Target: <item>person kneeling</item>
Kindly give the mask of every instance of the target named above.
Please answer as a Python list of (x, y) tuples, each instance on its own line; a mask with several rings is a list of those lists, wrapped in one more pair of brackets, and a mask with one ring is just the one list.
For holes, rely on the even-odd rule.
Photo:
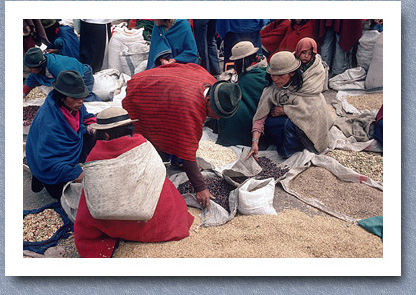
[(89, 155), (84, 166), (84, 183), (74, 226), (75, 244), (81, 256), (90, 258), (111, 257), (117, 245), (118, 239), (139, 242), (157, 242), (179, 240), (189, 236), (189, 230), (193, 222), (193, 217), (188, 213), (185, 201), (171, 181), (166, 176), (166, 171), (162, 161), (152, 144), (139, 134), (135, 134), (132, 123), (137, 120), (131, 120), (126, 110), (114, 106), (103, 111), (97, 115), (97, 123), (91, 126), (97, 130), (97, 143)]

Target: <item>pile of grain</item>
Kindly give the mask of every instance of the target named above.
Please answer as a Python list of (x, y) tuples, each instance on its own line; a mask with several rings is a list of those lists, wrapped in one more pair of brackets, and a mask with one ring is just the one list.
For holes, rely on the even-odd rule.
[(380, 153), (359, 151), (360, 152), (352, 151), (339, 150), (335, 150), (327, 153), (326, 155), (337, 160), (341, 164), (346, 167), (350, 168), (357, 172), (370, 178), (376, 181), (383, 182), (383, 157)]
[(27, 214), (23, 219), (23, 241), (34, 242), (44, 241), (50, 239), (64, 223), (60, 215), (53, 209), (46, 209), (38, 213), (31, 214)]
[(189, 207), (189, 212), (196, 218), (191, 228), (189, 237), (179, 241), (156, 243), (143, 243), (120, 241), (119, 247), (115, 250), (114, 257), (121, 258), (257, 258), (313, 258), (317, 257), (358, 258), (364, 257), (369, 258), (375, 257), (379, 258), (383, 257), (383, 245), (381, 239), (356, 225), (348, 224), (338, 219), (325, 215), (311, 217), (297, 210), (288, 210), (275, 215), (258, 215), (244, 216), (238, 215), (228, 223), (218, 227), (199, 227), (199, 218), (200, 210)]
[(290, 189), (294, 191), (303, 197), (317, 199), (330, 209), (336, 212), (341, 213), (353, 218), (359, 219), (363, 219), (375, 216), (383, 215), (383, 192), (379, 190), (360, 183), (353, 183), (341, 181), (334, 175), (326, 169), (319, 167), (310, 167), (293, 179), (290, 184)]
[(374, 94), (369, 94), (353, 96), (347, 96), (346, 99), (348, 102), (350, 104), (360, 111), (365, 110), (365, 109), (370, 111), (374, 110), (378, 111), (381, 107), (383, 103), (383, 94), (381, 93), (376, 93)]
[(41, 89), (41, 87), (35, 87), (25, 96), (24, 101), (33, 100), (43, 99), (46, 98), (47, 94), (44, 93)]
[(218, 167), (221, 167), (225, 165), (233, 162), (237, 160), (237, 155), (232, 149), (219, 145), (215, 144), (215, 142), (208, 140), (204, 140), (199, 143), (199, 147), (196, 153), (196, 156), (202, 158), (206, 161)]

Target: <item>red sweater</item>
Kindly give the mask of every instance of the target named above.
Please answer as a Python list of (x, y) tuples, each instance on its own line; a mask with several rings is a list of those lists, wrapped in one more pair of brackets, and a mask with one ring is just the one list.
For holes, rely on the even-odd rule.
[(135, 123), (135, 130), (141, 134), (153, 144), (157, 150), (176, 156), (183, 160), (196, 161), (196, 153), (202, 133), (203, 124), (207, 116), (206, 100), (203, 94), (206, 87), (214, 84), (217, 80), (203, 68), (195, 64), (184, 64), (174, 63), (141, 72), (133, 76), (127, 83), (126, 97), (122, 101), (123, 108), (127, 110), (131, 119), (140, 119)]
[[(86, 202), (84, 191), (82, 193), (75, 221), (74, 229), (75, 243), (78, 251), (82, 257), (89, 258), (107, 258), (111, 257), (115, 248), (118, 239), (147, 243), (148, 242), (157, 242), (179, 240), (189, 236), (189, 230), (193, 222), (193, 216), (188, 213), (186, 204), (183, 198), (169, 179), (166, 178), (159, 200), (152, 218), (146, 222), (114, 220), (104, 220), (94, 219), (89, 212)], [(132, 137), (123, 137), (109, 141), (98, 141), (88, 157), (87, 162), (114, 158), (147, 141), (143, 136), (136, 134)]]

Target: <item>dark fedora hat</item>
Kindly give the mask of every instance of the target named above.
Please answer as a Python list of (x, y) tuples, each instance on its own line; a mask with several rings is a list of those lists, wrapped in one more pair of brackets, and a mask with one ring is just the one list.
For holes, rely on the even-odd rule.
[(52, 82), (53, 88), (59, 92), (69, 97), (74, 98), (85, 98), (89, 94), (89, 90), (85, 85), (84, 81), (82, 77), (78, 71), (71, 70), (69, 71), (64, 71), (60, 72), (56, 80)]
[(210, 88), (210, 103), (211, 107), (216, 114), (221, 118), (228, 118), (233, 116), (237, 111), (242, 94), (240, 88), (237, 84), (226, 81), (218, 81)]
[(46, 58), (43, 53), (41, 49), (36, 47), (32, 47), (25, 53), (24, 58), (24, 65), (30, 68), (34, 68), (42, 66), (46, 61)]

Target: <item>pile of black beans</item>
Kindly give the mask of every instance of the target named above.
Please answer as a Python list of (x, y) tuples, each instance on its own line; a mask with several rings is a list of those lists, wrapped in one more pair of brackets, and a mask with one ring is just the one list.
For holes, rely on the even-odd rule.
[[(215, 197), (215, 200), (212, 200), (221, 206), (230, 213), (229, 202), (229, 196), (230, 192), (235, 188), (227, 183), (224, 179), (217, 177), (206, 177), (205, 180), (206, 185), (211, 194)], [(182, 194), (191, 193), (195, 193), (194, 189), (189, 180), (188, 181), (178, 186), (178, 191)]]

